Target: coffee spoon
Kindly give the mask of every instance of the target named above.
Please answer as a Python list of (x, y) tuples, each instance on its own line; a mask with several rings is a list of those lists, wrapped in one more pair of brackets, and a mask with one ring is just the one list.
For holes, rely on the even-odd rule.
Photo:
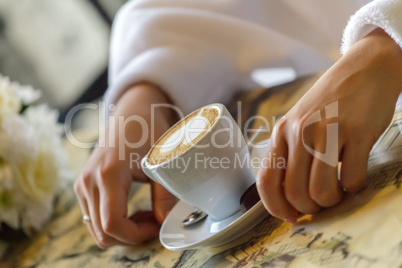
[[(187, 216), (182, 222), (182, 227), (187, 227), (192, 225), (204, 219), (205, 219), (208, 214), (201, 210), (197, 208)], [(251, 144), (252, 145), (255, 141), (259, 135), (265, 128), (261, 126), (256, 131), (253, 135), (249, 140), (248, 145), (250, 151), (252, 148)], [(250, 188), (255, 188), (255, 182), (245, 193), (249, 193)], [(244, 194), (243, 194), (240, 200), (241, 204), (244, 199)], [(242, 203), (242, 210), (244, 210), (243, 205)]]
[(184, 227), (189, 226), (200, 221), (204, 219), (208, 214), (199, 209), (195, 209), (194, 211), (183, 220), (182, 225)]

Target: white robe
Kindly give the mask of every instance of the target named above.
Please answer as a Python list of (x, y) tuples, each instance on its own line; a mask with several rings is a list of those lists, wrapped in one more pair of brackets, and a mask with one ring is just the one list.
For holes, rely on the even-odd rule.
[(294, 69), (298, 77), (324, 70), (331, 66), (340, 55), (340, 46), (343, 54), (356, 42), (378, 26), (382, 28), (402, 47), (402, 0), (241, 0), (137, 0), (128, 2), (119, 12), (113, 25), (110, 58), (109, 88), (105, 96), (106, 104), (115, 103), (125, 90), (135, 83), (147, 81), (159, 86), (185, 114), (203, 105), (214, 102), (227, 103), (237, 90), (250, 90), (257, 86), (250, 76), (251, 72), (257, 68), (276, 67), (290, 67)]

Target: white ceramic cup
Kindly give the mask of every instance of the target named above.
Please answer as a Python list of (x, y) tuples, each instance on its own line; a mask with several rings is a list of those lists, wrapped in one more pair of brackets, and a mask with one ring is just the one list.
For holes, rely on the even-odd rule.
[[(205, 106), (215, 108), (219, 110), (219, 114), (215, 122), (209, 130), (197, 141), (189, 148), (178, 155), (162, 163), (153, 165), (148, 162), (148, 157), (149, 153), (144, 157), (141, 163), (143, 170), (148, 177), (161, 184), (169, 191), (181, 200), (206, 212), (212, 219), (217, 221), (225, 219), (240, 210), (240, 197), (248, 187), (252, 185), (255, 181), (250, 162), (250, 156), (248, 147), (240, 129), (224, 105), (220, 104), (213, 104)], [(181, 119), (177, 124), (180, 124), (185, 119)]]

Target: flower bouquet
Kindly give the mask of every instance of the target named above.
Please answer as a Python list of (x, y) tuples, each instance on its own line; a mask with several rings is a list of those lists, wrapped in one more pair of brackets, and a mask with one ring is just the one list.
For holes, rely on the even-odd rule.
[(53, 206), (53, 200), (67, 178), (66, 165), (66, 155), (62, 143), (62, 126), (57, 123), (58, 112), (51, 109), (45, 104), (31, 105), (41, 97), (41, 92), (28, 86), (21, 86), (17, 83), (10, 82), (8, 78), (0, 75), (0, 220), (1, 226), (21, 231), (28, 235), (41, 229), (46, 221), (50, 218)]

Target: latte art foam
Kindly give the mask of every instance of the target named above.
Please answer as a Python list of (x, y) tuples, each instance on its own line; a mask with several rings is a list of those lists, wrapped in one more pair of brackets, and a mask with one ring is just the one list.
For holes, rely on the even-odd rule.
[(204, 136), (204, 135), (214, 124), (219, 115), (219, 108), (211, 105), (212, 106), (207, 106), (197, 110), (186, 117), (166, 132), (158, 142), (152, 148), (148, 156), (148, 160), (149, 164), (154, 165), (162, 163), (184, 152)]

